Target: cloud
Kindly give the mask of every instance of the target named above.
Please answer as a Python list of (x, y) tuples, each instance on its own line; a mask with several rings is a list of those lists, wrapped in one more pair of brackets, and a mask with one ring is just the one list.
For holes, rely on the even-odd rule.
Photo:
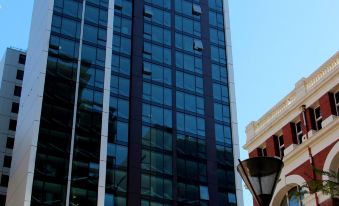
[(0, 3), (0, 9), (2, 9), (2, 5)]

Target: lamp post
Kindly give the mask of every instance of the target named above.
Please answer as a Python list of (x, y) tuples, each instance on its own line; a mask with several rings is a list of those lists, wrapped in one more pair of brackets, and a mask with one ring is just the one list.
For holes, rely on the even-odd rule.
[(239, 161), (239, 165), (237, 166), (237, 170), (257, 202), (261, 206), (269, 206), (272, 198), (277, 181), (280, 175), (281, 170), (283, 166), (282, 160), (274, 157), (253, 157), (255, 158), (250, 158), (243, 161)]

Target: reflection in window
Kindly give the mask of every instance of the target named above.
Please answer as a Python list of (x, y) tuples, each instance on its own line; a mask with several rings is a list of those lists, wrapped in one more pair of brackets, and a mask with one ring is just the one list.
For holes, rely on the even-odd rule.
[(143, 104), (142, 119), (145, 122), (156, 126), (167, 126), (165, 127), (171, 128), (172, 126), (172, 111), (164, 108), (147, 104)]
[(231, 128), (228, 126), (223, 125), (219, 124), (215, 124), (215, 135), (217, 143), (217, 144), (222, 145), (230, 145), (232, 144), (231, 135)]
[(111, 93), (118, 94), (127, 97), (129, 96), (129, 91), (130, 85), (129, 79), (120, 77), (113, 75), (111, 77)]
[(146, 23), (147, 21), (156, 24), (163, 25), (169, 27), (171, 26), (171, 16), (169, 12), (149, 6), (145, 6), (144, 15)]
[(227, 102), (229, 101), (228, 88), (227, 86), (215, 83), (213, 83), (213, 96), (215, 100), (218, 100), (223, 102)]
[(191, 115), (181, 113), (177, 112), (177, 128), (178, 130), (202, 136), (205, 136), (205, 120), (202, 118)]
[(179, 88), (181, 88), (189, 91), (198, 93), (199, 94), (203, 94), (203, 79), (200, 77), (185, 73), (177, 71), (176, 74), (176, 86)]
[(143, 99), (145, 100), (152, 101), (152, 102), (169, 106), (173, 105), (172, 104), (172, 93), (171, 89), (160, 86), (154, 84), (150, 84), (145, 82), (143, 84)]
[(166, 9), (171, 9), (171, 1), (165, 0), (145, 0), (145, 2), (154, 4), (155, 5), (162, 7)]
[(164, 48), (164, 47), (153, 44), (146, 42), (144, 42), (144, 50), (143, 57), (150, 60), (161, 63), (164, 63), (168, 65), (171, 65), (171, 50), (168, 48)]
[(148, 147), (158, 149), (170, 151), (172, 151), (172, 135), (171, 131), (162, 129), (163, 128), (152, 128), (147, 126), (143, 126), (142, 129), (142, 144)]
[(217, 65), (216, 64), (212, 64), (212, 79), (218, 81), (222, 82), (222, 83), (226, 84), (228, 83), (227, 78), (227, 72), (226, 67)]
[(171, 69), (166, 67), (165, 67), (155, 64), (150, 63), (145, 61), (143, 64), (143, 78), (151, 80), (156, 82), (163, 83), (169, 85), (173, 84), (172, 83), (171, 73)]
[(180, 52), (176, 52), (176, 67), (179, 68), (186, 70), (186, 71), (195, 72), (199, 74), (202, 74), (202, 60), (200, 57), (194, 56), (188, 54), (184, 54)]

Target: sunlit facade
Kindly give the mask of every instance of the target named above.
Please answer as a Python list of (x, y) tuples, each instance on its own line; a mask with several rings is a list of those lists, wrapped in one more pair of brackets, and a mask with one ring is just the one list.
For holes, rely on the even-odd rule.
[(13, 48), (6, 48), (5, 52), (0, 62), (0, 205), (5, 205), (8, 184), (9, 180), (12, 158), (13, 147), (19, 109), (19, 103), (21, 94), (23, 75), (24, 77), (24, 68), (26, 57), (25, 51), (19, 49)]
[[(271, 202), (271, 206), (332, 206), (339, 204), (339, 197), (333, 196), (318, 192), (310, 194), (306, 186), (306, 183), (313, 180), (332, 181), (338, 181), (330, 176), (315, 171), (333, 172), (338, 174), (339, 170), (339, 89), (339, 52), (337, 52), (314, 72), (308, 78), (303, 78), (295, 84), (295, 88), (267, 113), (262, 116), (259, 120), (251, 122), (246, 128), (247, 140), (244, 148), (249, 151), (249, 157), (264, 156), (275, 156), (283, 160), (284, 165)], [(307, 191), (305, 195), (300, 195)], [(255, 201), (253, 205), (258, 205)]]

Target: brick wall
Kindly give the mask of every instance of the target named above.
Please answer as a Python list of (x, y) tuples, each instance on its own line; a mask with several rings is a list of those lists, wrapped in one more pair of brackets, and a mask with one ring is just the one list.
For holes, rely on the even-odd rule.
[(323, 120), (327, 118), (332, 115), (335, 115), (336, 113), (335, 105), (334, 101), (334, 97), (333, 93), (327, 93), (321, 97), (319, 101), (320, 105), (321, 112), (322, 114), (322, 118)]

